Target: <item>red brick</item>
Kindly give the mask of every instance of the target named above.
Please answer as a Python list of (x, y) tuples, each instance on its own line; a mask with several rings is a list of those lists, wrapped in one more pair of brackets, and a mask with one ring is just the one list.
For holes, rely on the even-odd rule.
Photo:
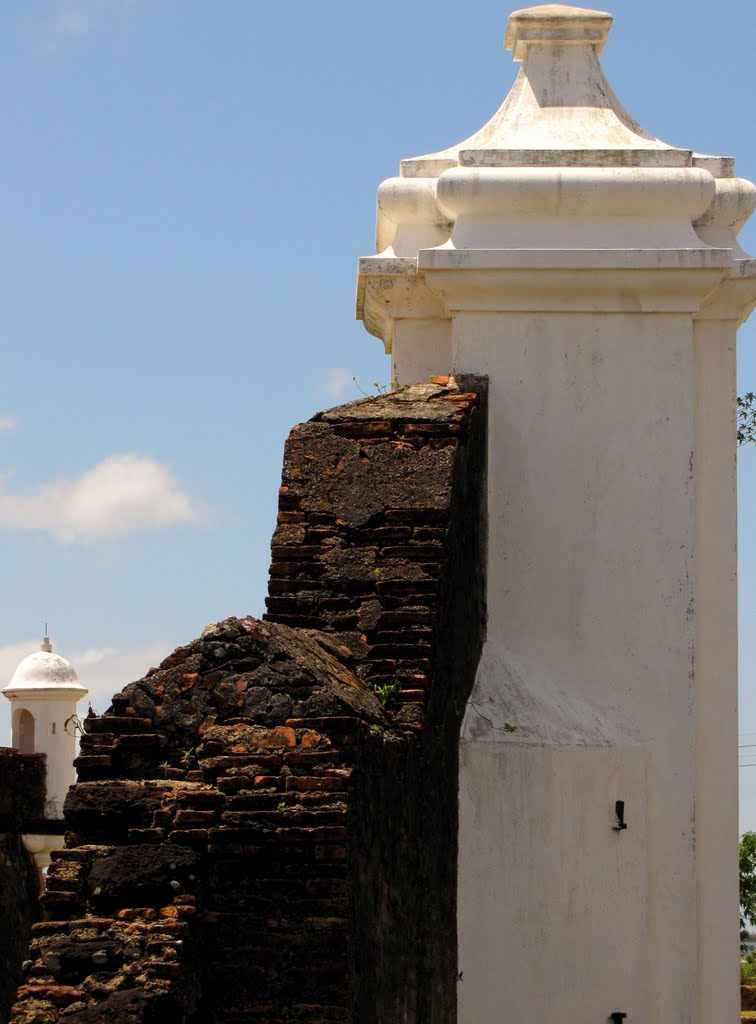
[(287, 765), (313, 765), (330, 766), (337, 763), (337, 754), (331, 750), (296, 750), (298, 751), (287, 752), (284, 756), (284, 763)]
[(379, 580), (376, 583), (376, 590), (379, 596), (390, 595), (410, 595), (410, 600), (414, 603), (425, 603), (428, 595), (436, 595), (440, 588), (439, 582), (435, 579), (412, 580), (394, 579)]
[(311, 615), (280, 613), (271, 613), (264, 615), (265, 621), (268, 621), (288, 625), (295, 628), (308, 628), (316, 629), (321, 627), (322, 623), (320, 617), (316, 615)]
[(176, 794), (176, 801), (183, 806), (196, 810), (201, 809), (216, 808), (222, 801), (222, 797), (219, 797), (217, 793), (207, 790), (203, 791), (193, 790), (186, 790)]
[(380, 420), (359, 421), (335, 423), (333, 427), (334, 431), (338, 436), (362, 438), (377, 437), (387, 437), (391, 435), (393, 430), (391, 422)]
[(171, 832), (167, 837), (167, 841), (173, 845), (187, 846), (192, 848), (203, 847), (207, 844), (209, 836), (209, 829), (188, 828), (190, 829), (179, 829)]
[(276, 838), (280, 841), (312, 841), (317, 842), (342, 840), (347, 838), (347, 828), (340, 826), (325, 826), (323, 827), (295, 827), (289, 828), (281, 827), (276, 829)]
[(321, 545), (307, 545), (303, 544), (277, 545), (274, 544), (271, 549), (273, 559), (286, 559), (305, 560), (319, 557), (327, 553), (328, 549)]
[(27, 984), (21, 986), (18, 990), (17, 999), (29, 998), (43, 1000), (47, 1000), (57, 1006), (66, 1006), (73, 1002), (83, 1000), (84, 992), (81, 988), (63, 985), (44, 985), (36, 986)]
[(287, 722), (285, 726), (279, 726), (266, 731), (268, 733), (255, 733), (254, 741), (258, 746), (270, 749), (292, 747), (296, 746), (296, 735), (293, 728)]
[(406, 423), (403, 428), (403, 433), (407, 435), (440, 436), (458, 435), (461, 431), (461, 426), (457, 423), (441, 423), (419, 422), (417, 423)]
[(118, 746), (122, 749), (132, 749), (156, 746), (158, 741), (158, 737), (156, 733), (134, 733), (121, 735), (118, 739)]
[(305, 513), (298, 511), (294, 512), (290, 511), (279, 511), (277, 518), (277, 522), (281, 524), (298, 524), (305, 521)]
[(181, 964), (171, 961), (148, 961), (144, 966), (159, 977), (166, 978), (175, 978), (180, 976), (183, 968)]
[(256, 775), (253, 780), (253, 786), (256, 788), (278, 788), (283, 779), (279, 776), (270, 776)]
[(129, 843), (157, 843), (162, 842), (166, 831), (162, 828), (134, 828), (128, 830), (127, 835)]
[(306, 791), (310, 790), (319, 791), (337, 791), (345, 789), (343, 779), (324, 776), (287, 776), (285, 786), (288, 791)]
[(335, 717), (309, 718), (291, 718), (286, 720), (285, 725), (292, 728), (308, 728), (331, 734), (353, 732), (358, 728), (359, 720), (353, 717)]
[(412, 536), (414, 540), (423, 541), (435, 541), (442, 542), (447, 538), (448, 532), (446, 528), (440, 527), (424, 527), (418, 526), (412, 529)]
[(307, 729), (303, 734), (300, 741), (301, 748), (310, 748), (318, 746), (331, 746), (331, 741), (327, 736), (310, 729)]
[(396, 540), (409, 539), (413, 532), (411, 526), (404, 526), (397, 525), (389, 526), (377, 527), (373, 529), (356, 529), (351, 531), (350, 538), (353, 542), (363, 545), (372, 541), (379, 542), (389, 540)]
[(108, 755), (81, 755), (75, 758), (73, 764), (77, 769), (82, 768), (86, 769), (93, 768), (104, 768), (111, 767), (112, 763), (112, 758)]
[(206, 826), (214, 821), (216, 813), (214, 810), (187, 810), (181, 809), (176, 811), (174, 819), (175, 825), (195, 825)]
[(154, 920), (157, 916), (157, 912), (153, 907), (147, 908), (128, 908), (116, 911), (115, 915), (116, 919), (121, 920), (132, 921), (141, 919), (147, 921)]
[(274, 577), (296, 577), (301, 574), (307, 578), (308, 572), (312, 572), (315, 579), (325, 571), (324, 566), (316, 565), (310, 562), (300, 561), (274, 561), (270, 567), (270, 575)]
[(411, 541), (404, 545), (397, 545), (385, 546), (380, 549), (380, 555), (385, 558), (395, 558), (410, 561), (423, 560), (421, 561), (433, 560), (437, 561), (442, 555), (442, 546), (439, 542), (417, 543)]
[(153, 719), (137, 717), (109, 715), (84, 719), (85, 732), (89, 734), (94, 733), (142, 733), (151, 731), (153, 727)]
[(449, 519), (449, 510), (445, 508), (443, 509), (422, 510), (420, 509), (401, 509), (387, 510), (385, 513), (385, 520), (393, 522), (405, 522), (415, 524), (428, 525), (432, 523), (446, 523)]

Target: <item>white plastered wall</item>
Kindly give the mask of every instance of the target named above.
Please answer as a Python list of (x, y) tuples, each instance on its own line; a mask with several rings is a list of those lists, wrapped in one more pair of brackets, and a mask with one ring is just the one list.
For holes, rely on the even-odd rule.
[[(696, 930), (694, 747), (694, 610), (692, 453), (694, 442), (694, 354), (692, 321), (688, 315), (589, 314), (505, 315), (468, 313), (455, 319), (455, 370), (486, 372), (490, 377), (489, 464), (488, 640), (463, 729), (460, 784), (460, 1021), (494, 1021), (496, 1008), (505, 1005), (515, 1014), (547, 1015), (557, 1001), (566, 1020), (604, 1019), (617, 1010), (636, 1020), (685, 1019), (695, 1003), (695, 960), (688, 952)], [(627, 830), (613, 830), (615, 800), (625, 801)], [(491, 950), (501, 955), (497, 970), (492, 970)], [(553, 715), (554, 703), (569, 712)]]

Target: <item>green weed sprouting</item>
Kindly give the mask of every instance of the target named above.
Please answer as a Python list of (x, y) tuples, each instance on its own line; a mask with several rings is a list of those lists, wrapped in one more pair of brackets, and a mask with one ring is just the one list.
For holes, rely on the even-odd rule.
[(364, 390), (355, 377), (353, 377), (353, 382), (362, 395), (370, 401), (374, 401), (379, 397), (385, 395), (394, 390), (398, 387), (398, 380), (392, 379), (387, 383), (383, 383), (376, 381), (372, 382), (372, 386), (375, 390), (374, 394)]
[(401, 685), (396, 679), (391, 682), (383, 685), (374, 687), (374, 691), (380, 703), (387, 711), (392, 709), (396, 704), (401, 691)]

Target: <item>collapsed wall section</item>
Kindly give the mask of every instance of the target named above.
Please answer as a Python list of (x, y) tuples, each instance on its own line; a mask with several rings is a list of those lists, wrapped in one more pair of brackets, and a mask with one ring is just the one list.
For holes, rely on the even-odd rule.
[(43, 902), (45, 921), (36, 926), (29, 969), (13, 1013), (14, 1024), (145, 1022), (204, 1024), (454, 1021), (456, 1013), (456, 832), (458, 735), (462, 712), (473, 679), (483, 634), (481, 495), (483, 476), (483, 386), (444, 380), (328, 411), (294, 430), (287, 445), (266, 623), (247, 618), (218, 623), (117, 695), (105, 715), (86, 719), (77, 781), (66, 800), (66, 849), (55, 853)]

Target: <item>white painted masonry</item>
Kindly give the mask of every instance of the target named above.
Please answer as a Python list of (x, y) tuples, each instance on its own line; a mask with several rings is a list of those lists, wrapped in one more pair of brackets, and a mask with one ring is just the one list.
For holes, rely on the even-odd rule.
[(31, 654), (22, 660), (9, 683), (0, 692), (12, 703), (11, 722), (12, 728), (11, 745), (26, 753), (44, 753), (47, 758), (47, 789), (46, 818), (61, 819), (64, 799), (69, 787), (76, 781), (73, 763), (77, 753), (77, 742), (73, 719), (76, 714), (77, 704), (89, 691), (79, 683), (74, 667), (65, 659), (53, 652), (49, 637), (44, 637), (40, 650)]
[[(597, 60), (610, 29), (611, 15), (553, 4), (513, 13), (504, 43), (523, 67), (509, 97), (487, 125), (455, 148), (402, 162), (401, 175), (381, 185), (378, 201), (378, 255), (360, 260), (358, 314), (393, 354), (393, 377), (407, 384), (436, 373), (475, 372), (489, 375), (487, 640), (460, 738), (459, 1024), (558, 1017), (570, 1024), (604, 1024), (615, 1011), (640, 1024), (711, 1024), (739, 1020), (738, 984), (735, 425), (735, 334), (756, 303), (756, 262), (741, 250), (735, 236), (756, 205), (756, 186), (734, 176), (733, 160), (670, 147), (635, 124), (611, 91)], [(616, 829), (615, 802), (623, 800), (627, 829)]]

